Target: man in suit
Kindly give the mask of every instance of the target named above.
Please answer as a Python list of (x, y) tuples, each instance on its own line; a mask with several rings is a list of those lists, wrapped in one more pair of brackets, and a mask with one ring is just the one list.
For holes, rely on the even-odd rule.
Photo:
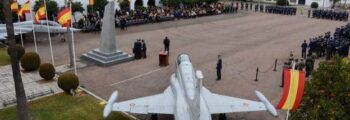
[(216, 78), (217, 82), (219, 80), (221, 80), (221, 74), (222, 66), (222, 62), (221, 55), (218, 55), (218, 59), (216, 67), (217, 73), (217, 80)]
[(169, 54), (170, 39), (169, 41), (168, 37), (164, 37), (166, 38), (163, 40), (164, 47), (164, 51), (168, 51)]

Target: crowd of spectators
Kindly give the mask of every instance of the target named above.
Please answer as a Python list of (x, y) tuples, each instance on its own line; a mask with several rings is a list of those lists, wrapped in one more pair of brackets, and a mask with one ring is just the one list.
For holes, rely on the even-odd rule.
[(229, 5), (225, 5), (222, 3), (216, 3), (214, 4), (202, 5), (194, 7), (166, 7), (168, 6), (161, 7), (157, 7), (151, 6), (146, 8), (142, 7), (138, 7), (134, 10), (116, 10), (115, 19), (116, 17), (116, 26), (118, 26), (122, 28), (124, 28), (128, 25), (140, 24), (167, 21), (177, 19), (185, 19), (211, 15), (217, 15), (225, 13), (232, 13), (237, 12), (237, 6), (233, 4)]

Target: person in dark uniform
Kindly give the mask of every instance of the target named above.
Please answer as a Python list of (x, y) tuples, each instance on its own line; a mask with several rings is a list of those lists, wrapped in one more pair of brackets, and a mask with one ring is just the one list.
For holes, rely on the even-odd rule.
[(136, 55), (137, 51), (136, 53), (137, 41), (137, 39), (134, 43), (133, 47), (133, 51), (135, 59), (137, 58), (137, 53)]
[(163, 40), (164, 47), (164, 51), (168, 51), (169, 53), (170, 40), (169, 41), (168, 37), (164, 37), (166, 38)]
[(147, 47), (145, 42), (142, 38), (142, 50), (143, 56), (141, 57), (146, 58), (147, 58), (147, 53), (146, 55), (147, 51)]
[(311, 54), (308, 54), (307, 58), (306, 59), (305, 64), (306, 68), (305, 66), (306, 77), (307, 77), (311, 74), (313, 66), (312, 68), (313, 64), (313, 62)]
[(302, 50), (302, 56), (301, 57), (305, 59), (306, 57), (306, 51), (308, 46), (306, 42), (306, 40), (304, 40), (304, 44), (303, 42), (301, 46)]
[(141, 51), (142, 44), (139, 38), (136, 43), (136, 45), (135, 50), (136, 48), (135, 53), (136, 51), (135, 58), (137, 59), (141, 59), (141, 53), (142, 49)]
[(216, 67), (217, 73), (217, 80), (216, 78), (217, 82), (219, 80), (221, 80), (221, 74), (222, 66), (222, 62), (221, 55), (218, 55), (218, 59)]

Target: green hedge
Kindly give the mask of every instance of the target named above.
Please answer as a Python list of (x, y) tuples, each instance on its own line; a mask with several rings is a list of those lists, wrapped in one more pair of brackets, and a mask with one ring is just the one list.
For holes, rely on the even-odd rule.
[[(18, 44), (17, 44), (14, 46), (17, 52), (18, 59), (22, 59), (21, 58), (25, 53), (25, 48), (22, 46)], [(11, 51), (10, 47), (8, 47), (7, 52), (10, 56), (11, 54), (11, 52), (10, 49)]]
[(78, 78), (75, 74), (71, 73), (65, 73), (61, 75), (60, 75), (58, 79), (58, 86), (65, 92), (69, 94), (70, 94), (70, 90), (72, 89), (74, 90), (78, 88), (79, 84), (79, 80)]
[(40, 64), (40, 57), (37, 53), (33, 52), (28, 52), (30, 53), (25, 53), (22, 57), (20, 63), (21, 61), (21, 64), (22, 68), (26, 71), (30, 71), (37, 70), (39, 68)]
[(39, 68), (39, 75), (46, 80), (52, 80), (54, 78), (55, 74), (55, 70), (54, 66), (50, 63), (43, 63), (45, 64), (41, 64)]

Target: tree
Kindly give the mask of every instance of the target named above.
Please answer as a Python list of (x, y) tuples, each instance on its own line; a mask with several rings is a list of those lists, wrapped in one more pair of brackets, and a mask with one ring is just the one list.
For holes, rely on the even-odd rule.
[(350, 94), (350, 64), (343, 61), (341, 57), (337, 56), (331, 61), (320, 62), (318, 69), (312, 75), (313, 78), (309, 81), (306, 82), (305, 88), (304, 95), (301, 102), (300, 107), (292, 116), (293, 119), (302, 120), (346, 120), (350, 120), (350, 98), (349, 100)]
[(288, 0), (277, 0), (276, 4), (280, 6), (289, 6), (289, 4)]
[(129, 0), (118, 0), (120, 9), (124, 10), (128, 10), (130, 5), (130, 4)]
[(160, 0), (160, 2), (164, 5), (175, 7), (178, 7), (180, 5), (181, 1), (179, 0)]
[(336, 4), (341, 1), (339, 0), (333, 0), (332, 9), (334, 9)]
[(75, 14), (73, 13), (77, 12), (81, 12), (81, 13), (85, 10), (82, 5), (81, 2), (72, 2), (72, 9), (74, 21), (76, 22)]
[[(0, 6), (0, 24), (4, 24), (5, 22), (5, 16), (3, 8), (4, 10), (3, 5), (3, 4), (1, 1)], [(18, 15), (16, 14), (12, 14), (13, 18), (12, 16), (13, 20), (13, 21), (17, 22), (18, 20)]]
[(95, 11), (100, 11), (102, 14), (104, 12), (104, 8), (108, 3), (108, 1), (106, 0), (95, 0), (95, 4), (93, 6), (89, 5), (87, 8), (89, 13), (90, 12), (91, 14), (92, 11), (97, 12)]
[[(56, 17), (59, 10), (57, 2), (53, 0), (46, 0), (47, 12), (49, 21), (50, 20), (55, 20), (55, 15)], [(37, 11), (39, 8), (40, 7), (44, 4), (44, 0), (37, 0), (35, 3), (34, 7), (34, 11)]]
[(28, 110), (27, 101), (23, 84), (21, 76), (19, 64), (19, 60), (17, 56), (17, 52), (14, 46), (15, 46), (14, 33), (14, 28), (12, 18), (12, 12), (10, 8), (9, 0), (2, 0), (3, 6), (4, 7), (3, 11), (5, 15), (5, 19), (8, 39), (11, 53), (10, 55), (11, 59), (11, 63), (14, 81), (15, 87), (16, 96), (17, 104), (17, 115), (19, 120), (30, 120), (30, 116)]
[(83, 6), (81, 2), (73, 2), (72, 5), (72, 11), (73, 13), (78, 12), (83, 12), (85, 9), (84, 10)]

